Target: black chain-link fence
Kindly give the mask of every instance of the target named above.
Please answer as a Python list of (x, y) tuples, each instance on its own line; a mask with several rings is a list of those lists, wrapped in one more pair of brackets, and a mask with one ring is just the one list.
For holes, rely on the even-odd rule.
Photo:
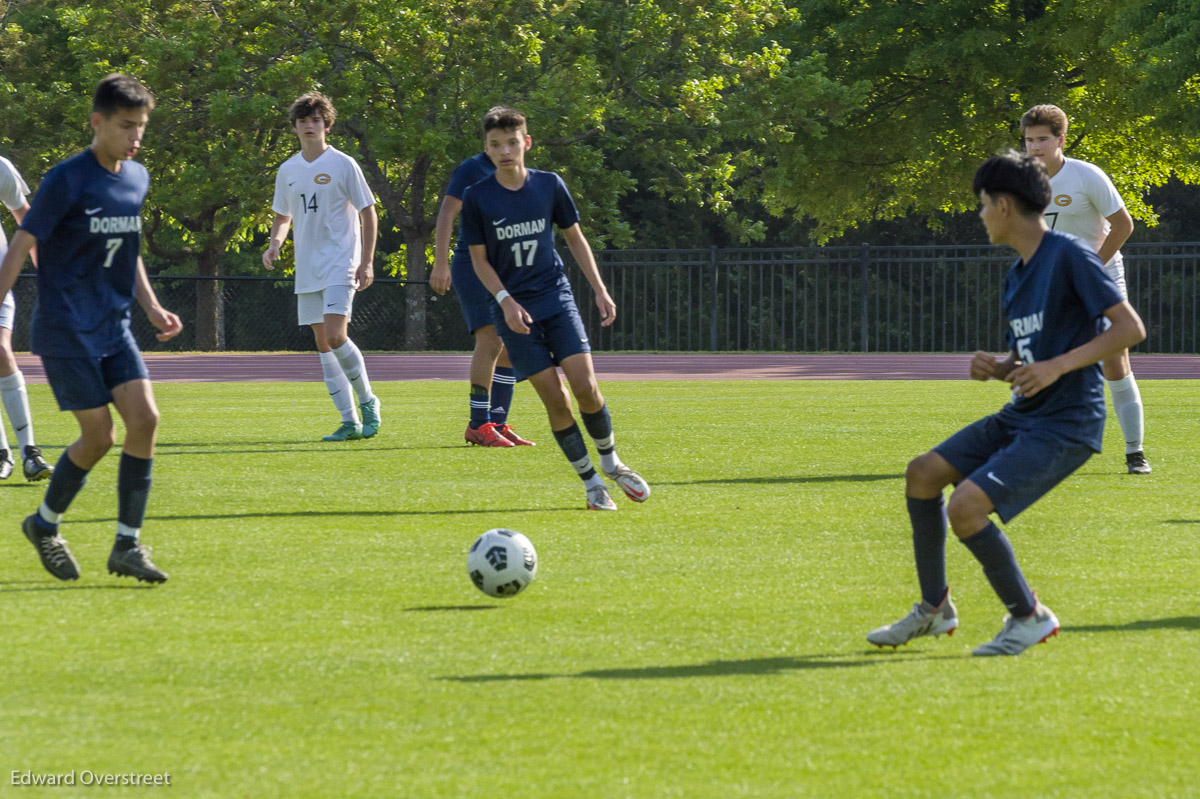
[[(591, 289), (568, 257), (568, 272), (594, 348), (606, 351), (827, 351), (894, 352), (1004, 350), (1005, 342), (1000, 303), (1004, 275), (1015, 255), (1008, 248), (984, 246), (860, 247), (601, 251), (596, 254), (603, 278), (619, 309), (615, 325), (601, 329)], [(185, 332), (167, 344), (157, 344), (141, 310), (134, 308), (134, 330), (140, 343), (156, 350), (311, 351), (312, 332), (297, 325), (292, 281), (265, 277), (153, 277), (159, 300), (185, 320)], [(1129, 244), (1123, 249), (1130, 300), (1145, 320), (1149, 335), (1138, 352), (1200, 353), (1200, 243)], [(381, 278), (355, 298), (351, 333), (358, 346), (367, 351), (465, 351), (473, 347), (454, 294), (438, 296), (424, 283)], [(28, 350), (28, 319), (36, 293), (34, 275), (23, 275), (16, 288), (18, 312), (13, 346)]]

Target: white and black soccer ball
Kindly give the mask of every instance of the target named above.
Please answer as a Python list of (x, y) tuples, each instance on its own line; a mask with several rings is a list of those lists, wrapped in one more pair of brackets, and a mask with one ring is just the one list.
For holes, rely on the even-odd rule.
[(502, 528), (493, 528), (478, 537), (469, 550), (467, 558), (468, 573), (475, 586), (489, 596), (503, 598), (515, 596), (524, 590), (536, 576), (538, 564), (536, 552), (532, 544), (526, 536), (513, 530)]

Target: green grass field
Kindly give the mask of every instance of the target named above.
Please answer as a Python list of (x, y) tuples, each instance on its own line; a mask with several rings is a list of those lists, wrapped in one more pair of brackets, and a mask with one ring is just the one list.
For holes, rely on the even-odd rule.
[[(514, 421), (539, 447), (492, 451), (461, 446), (467, 392), (457, 383), (379, 383), (386, 426), (370, 441), (333, 445), (315, 441), (337, 425), (321, 384), (169, 384), (156, 387), (164, 419), (144, 540), (172, 579), (153, 589), (104, 573), (115, 522), (115, 451), (96, 468), (62, 527), (85, 573), (78, 583), (61, 584), (46, 574), (17, 527), (44, 492), (15, 478), (0, 485), (3, 564), (0, 573), (0, 795), (240, 797), (986, 797), (1175, 797), (1200, 795), (1200, 612), (1195, 584), (1200, 570), (1200, 385), (1184, 381), (1144, 381), (1152, 476), (1125, 476), (1119, 430), (1110, 417), (1108, 450), (1006, 528), (1028, 579), (1063, 622), (1061, 635), (1017, 658), (972, 659), (969, 651), (999, 631), (1003, 609), (965, 548), (950, 540), (947, 564), (962, 622), (958, 634), (883, 652), (865, 644), (866, 631), (904, 615), (918, 597), (901, 477), (908, 460), (1005, 400), (1004, 386), (962, 382), (735, 382), (606, 384), (620, 454), (652, 483), (653, 497), (640, 507), (617, 495), (620, 513), (586, 512), (582, 487), (555, 445), (530, 388), (519, 386)], [(478, 533), (498, 525), (528, 534), (541, 557), (537, 582), (513, 601), (491, 600), (466, 578), (465, 551)], [(172, 788), (42, 788), (13, 786), (14, 775), (170, 773)], [(52, 461), (75, 434), (71, 417), (55, 412), (46, 386), (31, 386), (38, 434)]]

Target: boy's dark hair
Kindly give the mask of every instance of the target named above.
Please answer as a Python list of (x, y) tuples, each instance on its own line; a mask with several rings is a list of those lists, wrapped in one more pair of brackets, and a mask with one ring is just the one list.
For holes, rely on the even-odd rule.
[(1023, 135), (1030, 126), (1047, 126), (1055, 137), (1065, 136), (1069, 126), (1067, 115), (1057, 106), (1050, 104), (1042, 104), (1029, 109), (1022, 117), (1020, 121), (1020, 128)]
[(97, 86), (93, 99), (93, 111), (101, 114), (105, 117), (110, 117), (119, 110), (129, 110), (145, 108), (149, 112), (155, 108), (155, 101), (153, 96), (143, 84), (133, 77), (118, 73), (112, 73), (105, 77)]
[(482, 122), (482, 131), (485, 137), (491, 130), (497, 129), (507, 131), (525, 127), (527, 123), (525, 115), (519, 110), (506, 106), (495, 106), (486, 113)]
[(1051, 201), (1052, 193), (1049, 179), (1044, 167), (1038, 159), (1033, 156), (1010, 150), (1002, 154), (992, 156), (978, 168), (973, 181), (973, 192), (978, 197), (981, 191), (985, 191), (991, 196), (1006, 194), (1014, 198), (1020, 212), (1025, 216), (1042, 214)]
[(324, 120), (326, 129), (330, 129), (336, 120), (337, 112), (331, 100), (320, 92), (316, 91), (310, 91), (299, 97), (293, 102), (289, 110), (289, 122), (293, 127), (298, 119), (306, 117), (319, 117)]

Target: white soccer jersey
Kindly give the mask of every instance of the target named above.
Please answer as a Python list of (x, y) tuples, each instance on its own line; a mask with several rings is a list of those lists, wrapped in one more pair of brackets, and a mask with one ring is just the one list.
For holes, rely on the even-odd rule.
[(320, 291), (330, 286), (355, 285), (355, 275), (361, 259), (362, 239), (359, 212), (376, 202), (358, 164), (350, 157), (333, 147), (329, 148), (310, 164), (299, 152), (283, 164), (278, 170), (272, 207), (275, 212), (292, 218), (295, 259), (295, 290), (296, 294)]
[[(1107, 218), (1124, 207), (1124, 202), (1109, 178), (1099, 167), (1087, 162), (1065, 157), (1063, 167), (1051, 178), (1052, 200), (1045, 212), (1047, 223), (1051, 229), (1076, 235), (1088, 243), (1094, 251), (1098, 250), (1112, 227)], [(1121, 254), (1118, 250), (1107, 265), (1118, 265), (1123, 261)]]
[[(0, 155), (0, 201), (10, 210), (15, 210), (23, 207), (30, 190), (13, 164), (6, 158)], [(0, 227), (0, 259), (7, 253), (7, 239), (2, 227)]]

